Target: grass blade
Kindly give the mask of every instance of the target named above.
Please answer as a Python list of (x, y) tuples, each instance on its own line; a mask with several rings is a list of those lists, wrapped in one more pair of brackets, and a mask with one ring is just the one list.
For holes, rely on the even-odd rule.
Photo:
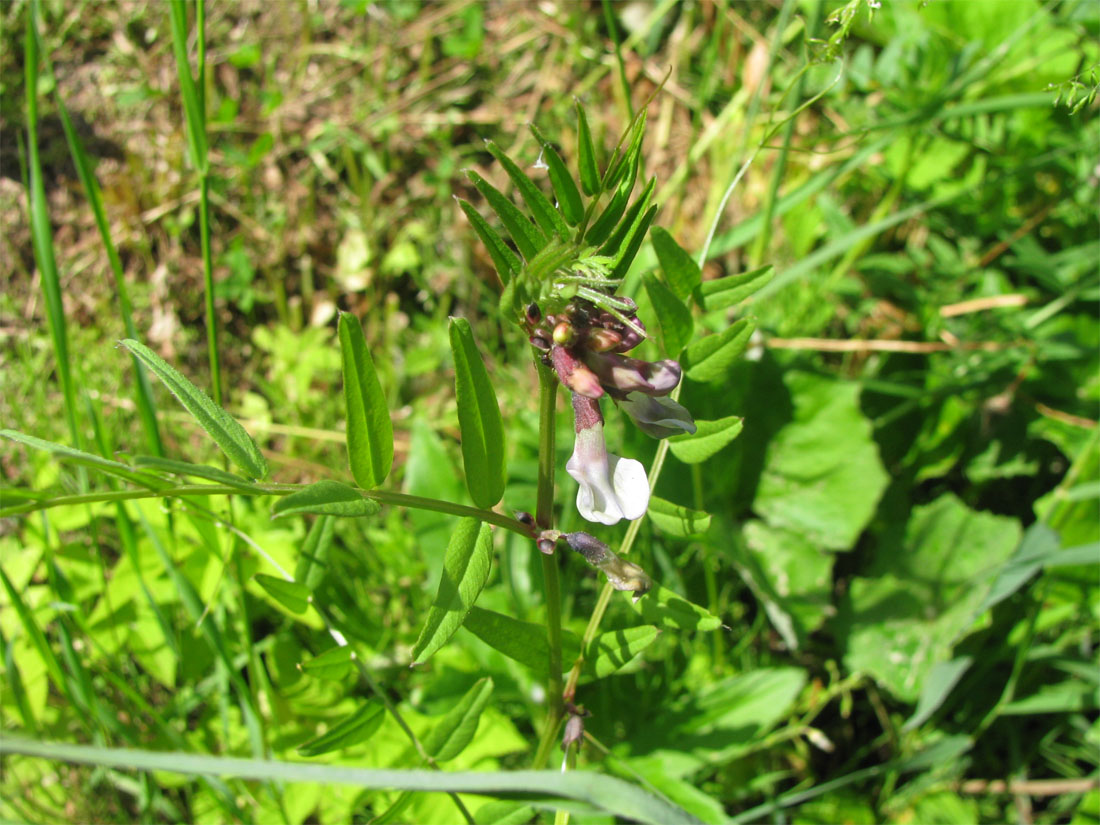
[(237, 421), (180, 373), (143, 344), (133, 339), (126, 339), (120, 343), (140, 359), (166, 386), (231, 460), (251, 478), (262, 479), (267, 475), (268, 469), (266, 460), (251, 437)]
[(381, 484), (389, 474), (393, 458), (393, 429), (384, 395), (358, 319), (349, 313), (340, 313), (338, 331), (341, 346), (345, 402), (347, 409), (347, 447), (351, 471), (358, 485), (367, 491)]
[(0, 754), (19, 754), (46, 759), (116, 768), (277, 781), (300, 781), (345, 784), (362, 788), (465, 793), (499, 796), (520, 794), (542, 800), (571, 799), (591, 804), (611, 815), (649, 825), (660, 825), (671, 822), (700, 825), (700, 821), (684, 810), (623, 780), (587, 771), (534, 771), (456, 772), (381, 770), (277, 761), (204, 756), (175, 752), (160, 752), (33, 741), (6, 735), (0, 742)]

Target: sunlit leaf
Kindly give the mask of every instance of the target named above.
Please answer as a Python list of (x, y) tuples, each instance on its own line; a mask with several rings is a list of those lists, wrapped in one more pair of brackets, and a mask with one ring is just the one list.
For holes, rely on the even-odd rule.
[(254, 578), (257, 584), (281, 605), (291, 612), (298, 615), (305, 613), (308, 608), (310, 599), (310, 591), (302, 584), (264, 574), (256, 574)]
[(489, 525), (472, 518), (463, 518), (457, 522), (448, 545), (440, 584), (424, 625), (413, 651), (413, 664), (423, 663), (446, 643), (462, 624), (488, 579), (492, 556), (492, 539)]
[(344, 389), (347, 412), (347, 426), (346, 441), (351, 472), (359, 486), (368, 490), (381, 484), (389, 473), (393, 458), (393, 429), (385, 399), (358, 319), (349, 313), (340, 313), (338, 330), (341, 347)]
[(307, 486), (276, 501), (272, 509), (272, 518), (278, 518), (294, 515), (311, 514), (341, 517), (359, 517), (375, 515), (380, 511), (380, 506), (377, 502), (365, 497), (357, 490), (349, 485), (333, 480), (324, 480)]
[(486, 677), (477, 681), (456, 705), (440, 719), (434, 723), (423, 743), (426, 751), (438, 761), (444, 761), (452, 759), (461, 753), (472, 740), (476, 732), (481, 714), (491, 697), (494, 685), (492, 678)]
[(700, 463), (710, 458), (734, 440), (740, 434), (743, 424), (743, 418), (736, 416), (731, 416), (711, 421), (696, 420), (696, 433), (673, 436), (668, 440), (670, 449), (677, 458), (685, 463), (692, 464)]
[(469, 322), (463, 318), (451, 318), (449, 332), (455, 368), (456, 399), (462, 439), (461, 445), (467, 485), (471, 498), (478, 507), (489, 509), (502, 499), (505, 483), (504, 427), (495, 392), (475, 342)]
[(256, 444), (242, 426), (203, 392), (146, 346), (133, 339), (126, 339), (120, 343), (135, 356), (162, 381), (207, 433), (211, 436), (226, 455), (251, 478), (260, 479), (266, 477), (268, 470), (266, 461)]
[(729, 368), (746, 349), (755, 327), (755, 322), (749, 319), (741, 319), (719, 334), (713, 334), (697, 340), (688, 346), (684, 356), (685, 376), (693, 381), (706, 382), (714, 381), (723, 377)]
[(339, 722), (325, 733), (298, 747), (298, 752), (301, 756), (312, 757), (357, 745), (369, 739), (378, 729), (384, 720), (384, 707), (380, 704), (372, 701), (367, 703)]
[(701, 281), (701, 270), (694, 260), (672, 237), (666, 230), (660, 227), (654, 227), (650, 235), (663, 274), (673, 293), (682, 300), (687, 300)]

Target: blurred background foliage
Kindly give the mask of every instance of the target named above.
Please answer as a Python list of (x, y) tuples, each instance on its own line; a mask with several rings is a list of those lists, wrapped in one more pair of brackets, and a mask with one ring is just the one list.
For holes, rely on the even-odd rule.
[[(1098, 822), (1098, 637), (1100, 250), (1097, 221), (1100, 147), (1095, 90), (1100, 10), (1094, 1), (954, 0), (930, 3), (726, 2), (256, 2), (210, 3), (205, 16), (212, 245), (227, 405), (259, 440), (280, 481), (345, 476), (335, 311), (361, 317), (396, 423), (395, 483), (408, 492), (464, 502), (446, 317), (469, 317), (495, 384), (510, 434), (507, 506), (533, 510), (537, 423), (527, 342), (497, 316), (494, 266), (452, 196), (481, 201), (462, 171), (471, 169), (509, 191), (483, 140), (492, 139), (529, 171), (540, 155), (526, 125), (534, 121), (574, 164), (575, 97), (585, 105), (597, 144), (609, 147), (668, 72), (651, 108), (643, 164), (658, 180), (659, 223), (689, 250), (700, 249), (729, 182), (769, 130), (805, 100), (822, 96), (766, 142), (725, 206), (703, 275), (708, 280), (771, 263), (777, 275), (748, 305), (698, 314), (703, 330), (749, 314), (759, 323), (749, 355), (712, 383), (687, 385), (682, 400), (700, 419), (744, 415), (743, 434), (703, 464), (669, 463), (656, 494), (711, 515), (700, 533), (646, 520), (634, 556), (662, 584), (721, 616), (728, 627), (712, 633), (664, 632), (624, 669), (577, 692), (592, 714), (580, 768), (611, 772), (664, 794), (705, 821), (874, 822)], [(2, 568), (60, 660), (36, 644), (5, 591), (3, 732), (222, 755), (248, 753), (251, 730), (232, 697), (231, 674), (240, 667), (263, 715), (262, 751), (287, 758), (369, 694), (350, 665), (330, 672), (300, 667), (334, 645), (315, 616), (290, 614), (250, 578), (272, 558), (292, 570), (306, 532), (247, 500), (234, 505), (235, 534), (222, 526), (223, 500), (205, 510), (132, 503), (139, 554), (123, 554), (112, 508), (75, 506), (0, 522)], [(40, 75), (38, 145), (86, 438), (122, 455), (143, 452), (111, 270), (66, 145), (55, 103), (61, 97), (93, 162), (142, 339), (202, 386), (208, 386), (196, 180), (190, 164), (166, 2), (42, 2), (40, 36), (58, 81)], [(408, 670), (409, 652), (438, 580), (452, 518), (387, 508), (378, 519), (340, 521), (329, 574), (318, 594), (370, 655), (367, 665), (420, 733), (486, 674), (495, 690), (473, 741), (448, 769), (526, 767), (544, 699), (540, 678), (464, 631), (424, 669)], [(447, 796), (236, 782), (227, 796), (214, 783), (6, 758), (0, 788), (5, 818), (30, 821), (374, 821), (451, 822), (457, 813)], [(1, 419), (6, 427), (62, 442), (68, 440), (27, 212), (24, 36), (28, 3), (3, 3), (0, 60)], [(529, 542), (498, 534), (496, 565), (478, 606), (533, 622), (542, 616), (541, 571)], [(5, 496), (84, 489), (88, 479), (16, 444), (0, 444)], [(364, 744), (324, 758), (338, 764), (415, 768), (417, 757), (390, 719)], [(204, 436), (156, 387), (167, 454), (214, 461)], [(567, 628), (583, 630), (599, 585), (580, 560), (562, 558)], [(168, 552), (220, 632), (216, 643), (197, 629), (155, 545), (170, 533)], [(655, 448), (611, 415), (612, 449), (645, 459)], [(627, 280), (645, 318), (653, 315), (639, 277), (657, 264), (647, 245)], [(561, 529), (579, 529), (570, 481), (560, 473)], [(609, 610), (605, 630), (639, 624), (626, 597)], [(566, 419), (557, 440), (562, 467), (572, 444)]]

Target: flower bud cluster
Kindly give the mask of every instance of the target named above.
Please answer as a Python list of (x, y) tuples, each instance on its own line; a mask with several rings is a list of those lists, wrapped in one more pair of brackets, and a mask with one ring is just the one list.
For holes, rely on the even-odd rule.
[(626, 312), (602, 310), (580, 298), (570, 302), (561, 312), (543, 316), (537, 304), (527, 307), (526, 320), (531, 344), (544, 353), (544, 362), (554, 369), (560, 381), (573, 393), (576, 439), (574, 452), (565, 469), (580, 485), (576, 503), (583, 518), (612, 526), (622, 518), (639, 519), (648, 506), (649, 488), (644, 469), (638, 461), (610, 454), (606, 449), (599, 400), (607, 396), (621, 407), (644, 432), (658, 439), (685, 432), (694, 433), (696, 428), (689, 412), (676, 401), (668, 397), (681, 381), (681, 365), (669, 358), (651, 363), (624, 355), (643, 341), (645, 328), (636, 315), (636, 304), (628, 299), (614, 299)]

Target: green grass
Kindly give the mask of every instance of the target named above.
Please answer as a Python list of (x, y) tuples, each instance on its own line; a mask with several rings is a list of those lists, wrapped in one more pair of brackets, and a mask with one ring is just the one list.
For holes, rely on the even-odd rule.
[[(3, 656), (0, 813), (18, 821), (391, 822), (645, 820), (677, 807), (704, 822), (1094, 822), (1100, 815), (1096, 681), (1100, 369), (1095, 78), (1100, 20), (1091, 2), (863, 3), (523, 4), (352, 2), (320, 4), (6, 4), (0, 12), (12, 48), (0, 50), (3, 255), (0, 420), (25, 437), (0, 439), (0, 649)], [(499, 310), (498, 254), (492, 257), (454, 195), (499, 227), (468, 170), (522, 204), (487, 139), (551, 194), (528, 122), (577, 170), (575, 96), (585, 109), (599, 168), (651, 94), (636, 193), (655, 175), (656, 222), (701, 263), (704, 283), (772, 264), (775, 277), (746, 303), (709, 310), (685, 291), (696, 337), (750, 318), (758, 329), (744, 358), (677, 391), (698, 421), (744, 417), (741, 435), (701, 463), (687, 463), (606, 408), (609, 450), (644, 461), (656, 496), (709, 517), (699, 530), (652, 518), (595, 530), (575, 512), (569, 415), (539, 396), (526, 340)], [(560, 713), (541, 675), (463, 627), (421, 667), (408, 668), (459, 515), (479, 515), (468, 493), (447, 316), (466, 317), (504, 418), (507, 474), (480, 616), (517, 634), (561, 623), (564, 686), (587, 711), (584, 743), (561, 775)], [(382, 512), (360, 518), (270, 517), (291, 486), (330, 478), (348, 483), (338, 311), (359, 320), (393, 429), (393, 465), (372, 494)], [(539, 554), (513, 514), (520, 509), (563, 531), (589, 529), (675, 594), (723, 620), (717, 632), (664, 624), (672, 608), (612, 591), (582, 559)], [(120, 340), (138, 340), (242, 424), (258, 453), (213, 412), (200, 427)], [(639, 655), (600, 680), (574, 656), (577, 648), (621, 656), (640, 626), (662, 624)], [(622, 287), (652, 330), (660, 315), (642, 279), (661, 270), (647, 241)], [(229, 477), (217, 446), (271, 472), (264, 484)], [(298, 750), (357, 714), (364, 723), (332, 747)], [(433, 747), (450, 724), (471, 738), (456, 755)], [(521, 787), (533, 807), (486, 803)]]

